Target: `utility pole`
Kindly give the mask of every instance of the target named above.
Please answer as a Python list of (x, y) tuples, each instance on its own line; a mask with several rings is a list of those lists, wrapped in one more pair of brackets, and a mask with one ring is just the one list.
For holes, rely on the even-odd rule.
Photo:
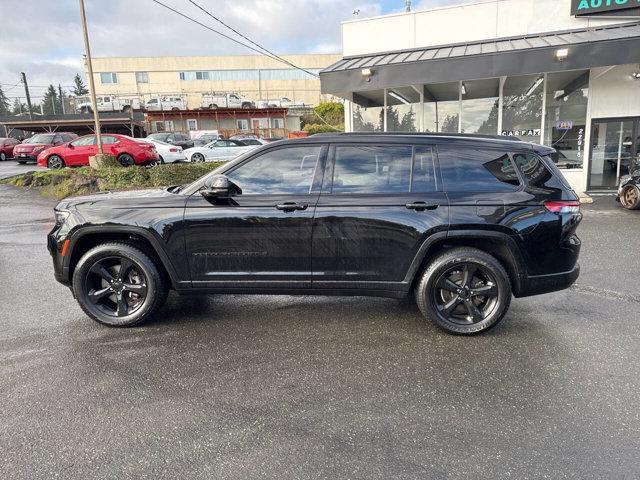
[(22, 82), (24, 85), (25, 92), (27, 104), (28, 106), (28, 111), (30, 120), (33, 120), (32, 104), (31, 103), (29, 91), (26, 76), (24, 72), (21, 72), (21, 76)]
[(88, 72), (90, 95), (94, 118), (94, 123), (99, 155), (103, 153), (102, 142), (100, 132), (100, 122), (95, 93), (95, 87), (89, 41), (84, 3), (84, 0), (79, 0), (80, 9), (85, 49), (85, 58)]
[(405, 0), (405, 11), (407, 12), (411, 12), (411, 0)]
[(60, 83), (58, 86), (59, 97), (61, 102), (62, 112), (62, 114), (64, 115), (66, 114), (65, 109), (65, 103), (63, 94)]

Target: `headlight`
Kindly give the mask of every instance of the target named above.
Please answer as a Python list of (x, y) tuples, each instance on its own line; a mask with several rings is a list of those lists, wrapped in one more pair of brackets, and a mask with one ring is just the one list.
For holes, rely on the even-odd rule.
[(37, 146), (39, 147), (35, 147), (32, 151), (32, 153), (37, 153), (45, 149), (45, 146)]
[(66, 211), (56, 211), (54, 212), (55, 216), (55, 221), (56, 225), (62, 225), (70, 215), (70, 212)]

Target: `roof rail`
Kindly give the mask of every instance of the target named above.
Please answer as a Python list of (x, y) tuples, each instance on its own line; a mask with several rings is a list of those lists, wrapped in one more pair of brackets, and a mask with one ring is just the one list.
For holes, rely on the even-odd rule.
[(311, 135), (312, 136), (368, 136), (377, 135), (400, 136), (450, 137), (469, 138), (491, 139), (496, 140), (502, 140), (518, 142), (522, 141), (520, 138), (515, 136), (501, 135), (457, 133), (447, 133), (441, 132), (437, 133), (423, 132), (324, 132)]

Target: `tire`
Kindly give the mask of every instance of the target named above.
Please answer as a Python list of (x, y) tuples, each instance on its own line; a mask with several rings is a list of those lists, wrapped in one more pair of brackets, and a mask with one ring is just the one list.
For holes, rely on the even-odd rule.
[(135, 162), (132, 156), (128, 154), (124, 153), (120, 155), (117, 158), (120, 164), (124, 167), (126, 167), (135, 165)]
[(162, 156), (159, 156), (159, 160), (158, 163), (162, 165), (166, 164), (165, 163), (165, 162)]
[(214, 110), (219, 108), (218, 107), (216, 104), (210, 104), (209, 106), (209, 110), (210, 109)]
[(640, 209), (640, 188), (636, 185), (631, 184), (624, 187), (620, 194), (619, 198), (621, 204), (625, 209), (632, 210)]
[[(82, 256), (73, 274), (72, 286), (74, 294), (80, 306), (89, 317), (98, 322), (109, 326), (126, 327), (138, 324), (148, 319), (165, 303), (168, 293), (168, 284), (152, 259), (139, 249), (127, 243), (112, 242), (95, 247)], [(119, 277), (122, 268), (126, 269), (124, 278)]]
[[(415, 288), (415, 296), (418, 307), (424, 316), (449, 333), (460, 335), (472, 335), (486, 331), (498, 324), (507, 312), (511, 301), (512, 292), (509, 277), (501, 263), (492, 256), (478, 249), (464, 247), (446, 251), (433, 260), (422, 274)], [(487, 292), (480, 296), (479, 292)]]
[(52, 155), (48, 158), (47, 162), (47, 166), (49, 169), (53, 169), (55, 170), (64, 168), (66, 166), (64, 160), (58, 155)]
[(6, 161), (7, 157), (5, 153), (6, 152), (0, 152), (0, 161)]
[(171, 110), (173, 111), (177, 111), (180, 109), (177, 107), (172, 107)]
[(88, 113), (93, 113), (92, 110), (92, 108), (88, 107), (82, 107), (81, 109), (81, 113), (90, 114)]
[(242, 104), (241, 108), (244, 109), (251, 109), (252, 107), (250, 103), (245, 103), (243, 104)]
[(199, 153), (195, 152), (197, 153), (192, 154), (191, 158), (191, 162), (196, 163), (204, 163), (206, 160), (203, 154)]

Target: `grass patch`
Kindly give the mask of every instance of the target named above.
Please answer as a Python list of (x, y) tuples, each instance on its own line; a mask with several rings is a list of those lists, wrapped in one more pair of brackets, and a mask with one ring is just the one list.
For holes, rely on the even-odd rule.
[(39, 190), (42, 195), (59, 199), (71, 196), (85, 195), (102, 191), (142, 189), (189, 183), (217, 168), (222, 163), (216, 162), (211, 163), (159, 165), (153, 168), (146, 168), (137, 166), (125, 168), (121, 167), (94, 169), (90, 167), (72, 168), (30, 172), (11, 177), (0, 181), (2, 183), (30, 189), (34, 188)]

